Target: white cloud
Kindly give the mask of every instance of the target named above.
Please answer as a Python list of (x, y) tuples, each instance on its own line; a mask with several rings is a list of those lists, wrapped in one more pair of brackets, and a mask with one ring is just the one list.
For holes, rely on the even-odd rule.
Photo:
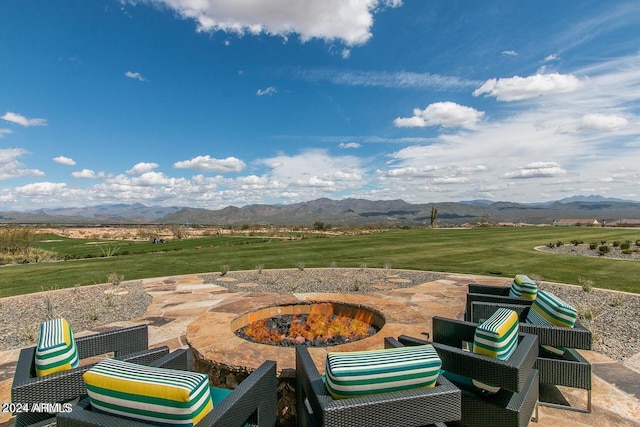
[(144, 162), (139, 162), (130, 169), (125, 172), (128, 174), (141, 174), (152, 171), (160, 166), (156, 163)]
[(0, 139), (7, 135), (14, 133), (9, 129), (4, 128), (0, 128)]
[(344, 49), (343, 49), (341, 53), (341, 57), (344, 59), (348, 59), (351, 55), (351, 50), (346, 48)]
[(532, 162), (514, 171), (508, 172), (503, 175), (504, 178), (514, 179), (542, 178), (555, 177), (566, 175), (567, 171), (563, 169), (560, 165), (554, 162)]
[(36, 169), (26, 169), (22, 163), (17, 160), (21, 156), (28, 154), (26, 150), (18, 148), (9, 148), (5, 149), (0, 149), (0, 180), (29, 176), (44, 176), (44, 172)]
[(0, 118), (6, 121), (20, 125), (25, 127), (36, 126), (46, 126), (48, 122), (44, 119), (40, 118), (28, 118), (19, 114), (8, 111), (2, 116)]
[(59, 193), (59, 192), (67, 187), (67, 184), (63, 183), (41, 182), (28, 184), (20, 187), (15, 188), (15, 192), (20, 195), (24, 197), (29, 197), (29, 198), (37, 196), (48, 197)]
[(551, 54), (544, 58), (544, 62), (546, 62), (553, 61), (558, 59), (558, 56), (555, 54)]
[(490, 79), (472, 93), (475, 97), (484, 94), (488, 96), (494, 96), (500, 101), (512, 101), (528, 99), (543, 95), (572, 92), (578, 89), (582, 86), (582, 82), (576, 77), (572, 75), (566, 75), (555, 73), (537, 74), (528, 77), (524, 77), (515, 76), (511, 78)]
[(318, 69), (308, 70), (297, 70), (294, 74), (301, 79), (313, 82), (322, 81), (329, 81), (334, 84), (339, 85), (371, 87), (381, 87), (407, 89), (429, 89), (438, 91), (459, 90), (475, 87), (483, 83), (479, 81), (465, 79), (455, 76), (445, 76), (437, 74), (402, 71), (395, 72), (377, 71), (346, 71), (330, 69)]
[(281, 155), (271, 158), (263, 159), (258, 162), (272, 169), (265, 174), (270, 181), (278, 183), (289, 191), (301, 194), (305, 194), (302, 189), (307, 188), (306, 195), (312, 197), (320, 197), (325, 196), (327, 192), (337, 192), (351, 188), (359, 188), (365, 180), (365, 171), (362, 165), (362, 159), (351, 156), (329, 156), (325, 150), (310, 149), (293, 156)]
[(516, 51), (512, 50), (506, 50), (502, 52), (502, 55), (507, 56), (516, 56), (519, 54)]
[(71, 166), (75, 165), (76, 163), (73, 159), (63, 156), (58, 156), (54, 158), (53, 157), (53, 161), (60, 164)]
[(350, 142), (346, 143), (340, 143), (338, 146), (343, 149), (356, 149), (361, 147), (361, 144), (356, 142)]
[(273, 0), (267, 1), (241, 0), (146, 0), (159, 5), (165, 5), (176, 11), (183, 18), (196, 20), (198, 31), (205, 32), (221, 31), (242, 35), (247, 33), (252, 35), (265, 34), (280, 36), (286, 39), (290, 34), (298, 34), (302, 42), (317, 38), (329, 41), (339, 40), (350, 46), (363, 44), (372, 37), (373, 14), (389, 7), (398, 7), (402, 5), (401, 0), (355, 0), (351, 1), (337, 0)]
[(413, 116), (408, 118), (397, 118), (393, 121), (396, 127), (416, 127), (439, 126), (450, 128), (451, 127), (462, 127), (471, 128), (481, 119), (484, 113), (473, 108), (464, 106), (451, 102), (439, 102), (428, 105), (424, 110), (418, 108), (414, 109)]
[(629, 121), (624, 117), (616, 115), (610, 115), (595, 113), (591, 113), (583, 116), (579, 125), (578, 126), (578, 130), (594, 130), (606, 132), (622, 129), (629, 125)]
[(174, 163), (174, 168), (185, 169), (194, 169), (206, 171), (212, 171), (224, 173), (229, 172), (240, 172), (245, 168), (246, 164), (242, 161), (234, 157), (228, 157), (225, 159), (218, 159), (212, 158), (208, 155), (204, 156), (198, 156), (190, 160), (181, 161)]
[(270, 86), (265, 89), (259, 89), (256, 94), (258, 96), (272, 95), (277, 93), (277, 88), (272, 86)]
[(144, 81), (148, 81), (138, 72), (126, 71), (124, 74), (126, 77), (144, 82)]
[(102, 172), (97, 173), (92, 170), (88, 169), (83, 169), (80, 171), (76, 171), (71, 173), (72, 177), (80, 179), (100, 179), (105, 178), (106, 174)]

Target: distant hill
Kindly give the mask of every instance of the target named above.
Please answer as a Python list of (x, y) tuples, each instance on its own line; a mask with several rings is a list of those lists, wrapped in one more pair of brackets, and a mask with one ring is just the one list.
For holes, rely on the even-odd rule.
[[(29, 212), (0, 212), (0, 223), (73, 224), (192, 224), (231, 226), (263, 224), (268, 225), (311, 225), (317, 222), (338, 226), (384, 225), (413, 226), (429, 224), (433, 203), (413, 204), (400, 200), (388, 200), (374, 201), (350, 198), (342, 200), (320, 199), (288, 205), (275, 205), (255, 204), (242, 207), (231, 206), (217, 210), (199, 208), (148, 206), (141, 204), (124, 204), (104, 205), (82, 208), (41, 209)], [(587, 196), (588, 200), (574, 201), (570, 199), (548, 203), (528, 204), (482, 200), (461, 202), (434, 203), (438, 210), (437, 223), (442, 226), (488, 221), (492, 223), (505, 222), (551, 225), (555, 219), (594, 219), (611, 223), (621, 219), (640, 218), (640, 202), (593, 199), (600, 196)]]

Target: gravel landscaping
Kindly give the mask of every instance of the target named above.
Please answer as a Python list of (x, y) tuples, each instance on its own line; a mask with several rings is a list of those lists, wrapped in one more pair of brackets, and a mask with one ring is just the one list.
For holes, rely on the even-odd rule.
[[(0, 351), (33, 345), (38, 335), (38, 325), (44, 320), (59, 316), (65, 317), (76, 331), (88, 330), (117, 321), (128, 320), (143, 315), (151, 301), (151, 297), (144, 292), (140, 282), (132, 281), (116, 286), (109, 284), (75, 288), (0, 299), (0, 329), (3, 339), (0, 343)], [(409, 287), (441, 278), (441, 274), (429, 272), (383, 269), (347, 269), (329, 268), (321, 269), (256, 270), (241, 272), (215, 273), (200, 275), (207, 282), (224, 286), (231, 291), (258, 291), (284, 293), (308, 292), (364, 293), (393, 288)], [(616, 360), (622, 361), (640, 352), (640, 295), (614, 292), (597, 289), (586, 291), (581, 287), (540, 282), (540, 289), (549, 290), (577, 309), (583, 324), (593, 332), (594, 342), (593, 349)], [(220, 282), (221, 277), (236, 280)]]

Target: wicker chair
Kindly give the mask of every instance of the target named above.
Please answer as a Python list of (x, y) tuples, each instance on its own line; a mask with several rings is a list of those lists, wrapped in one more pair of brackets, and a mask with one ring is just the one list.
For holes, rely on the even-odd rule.
[[(253, 372), (235, 389), (209, 412), (196, 426), (201, 427), (223, 427), (246, 426), (271, 427), (275, 426), (277, 418), (277, 392), (276, 361), (266, 361)], [(85, 395), (68, 413), (58, 413), (57, 418), (57, 427), (97, 426), (112, 427), (148, 427), (149, 424), (134, 421), (102, 413), (93, 412), (89, 398)], [(192, 370), (193, 356), (191, 349), (179, 349), (150, 364), (152, 366), (174, 369)]]
[(296, 346), (296, 418), (297, 426), (349, 427), (416, 426), (433, 425), (444, 426), (444, 422), (460, 420), (460, 390), (441, 375), (434, 388), (421, 389), (375, 394), (356, 398), (334, 399), (328, 392), (320, 374), (305, 346)]
[(566, 348), (564, 356), (557, 356), (544, 353), (539, 355), (535, 366), (539, 371), (540, 383), (582, 389), (587, 390), (586, 407), (574, 407), (564, 404), (541, 401), (540, 405), (588, 413), (592, 412), (592, 366), (576, 349), (588, 350), (592, 349), (592, 333), (579, 322), (576, 322), (573, 328), (534, 325), (525, 323), (531, 304), (511, 304), (496, 302), (485, 302), (475, 301), (471, 303), (473, 316), (472, 321), (479, 322), (489, 317), (500, 307), (508, 308), (518, 312), (520, 319), (520, 331), (537, 335), (540, 345), (560, 346)]
[[(518, 345), (515, 351), (508, 360), (500, 360), (470, 352), (464, 349), (467, 343), (473, 342), (474, 334), (477, 324), (458, 320), (444, 318), (436, 316), (433, 320), (433, 345), (442, 360), (442, 369), (463, 376), (492, 384), (502, 389), (493, 395), (486, 395), (477, 390), (461, 386), (462, 394), (462, 414), (460, 424), (466, 426), (483, 426), (498, 427), (527, 426), (532, 418), (537, 421), (538, 417), (537, 404), (539, 387), (537, 370), (533, 368), (538, 354), (538, 341), (534, 335), (520, 333)], [(423, 340), (402, 335), (396, 340), (387, 338), (390, 345), (420, 345), (428, 342)]]
[[(84, 337), (76, 338), (78, 353), (82, 365), (70, 370), (39, 377), (35, 374), (35, 355), (36, 347), (23, 348), (20, 352), (15, 371), (11, 391), (11, 402), (31, 405), (35, 403), (62, 403), (77, 398), (87, 392), (81, 375), (90, 368), (92, 364), (82, 364), (82, 360), (110, 353), (114, 353), (117, 358), (143, 364), (148, 364), (169, 352), (166, 346), (152, 349), (148, 349), (148, 332), (147, 325), (137, 326), (99, 333)], [(36, 424), (54, 416), (46, 413), (21, 413), (16, 416), (15, 427)]]

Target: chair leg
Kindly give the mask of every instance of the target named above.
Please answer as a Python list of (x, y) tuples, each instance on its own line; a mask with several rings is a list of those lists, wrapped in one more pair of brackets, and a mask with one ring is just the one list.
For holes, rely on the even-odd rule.
[(588, 413), (592, 413), (592, 390), (587, 390), (587, 402), (586, 407), (580, 408), (570, 406), (566, 405), (558, 404), (547, 402), (539, 402), (539, 405), (542, 406), (549, 407), (557, 409), (561, 409), (575, 412)]

